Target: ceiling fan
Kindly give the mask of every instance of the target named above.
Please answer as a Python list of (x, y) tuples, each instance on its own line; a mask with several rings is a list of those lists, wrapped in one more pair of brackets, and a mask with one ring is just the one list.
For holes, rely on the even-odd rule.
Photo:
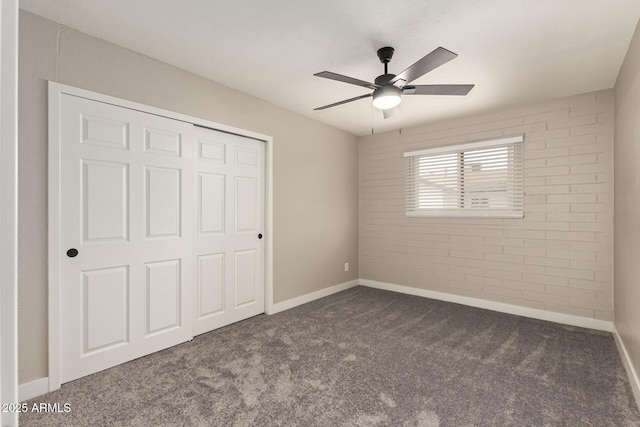
[(351, 84), (372, 89), (373, 92), (313, 109), (322, 110), (369, 97), (373, 97), (373, 106), (382, 110), (385, 118), (391, 117), (396, 106), (400, 104), (402, 94), (411, 95), (467, 95), (475, 85), (409, 85), (414, 80), (457, 57), (458, 55), (446, 49), (439, 47), (397, 75), (388, 73), (388, 65), (395, 51), (392, 47), (382, 47), (377, 52), (378, 59), (384, 64), (384, 74), (376, 77), (373, 83), (327, 71), (314, 74), (316, 76)]

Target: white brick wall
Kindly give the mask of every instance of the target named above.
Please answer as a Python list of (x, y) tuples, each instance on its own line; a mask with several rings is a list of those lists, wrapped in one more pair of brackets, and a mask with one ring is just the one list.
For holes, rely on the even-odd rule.
[[(613, 99), (611, 90), (607, 90), (458, 119), (360, 138), (360, 278), (478, 298), (609, 321), (612, 317), (613, 175)], [(524, 134), (524, 167), (525, 219), (407, 218), (404, 214), (405, 175), (404, 151), (513, 135)]]

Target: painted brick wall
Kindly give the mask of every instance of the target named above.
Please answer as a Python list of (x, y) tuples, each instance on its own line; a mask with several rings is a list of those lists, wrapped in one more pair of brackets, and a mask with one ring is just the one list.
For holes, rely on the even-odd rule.
[[(361, 137), (359, 144), (360, 178), (360, 277), (366, 279), (609, 321), (612, 317), (613, 205), (613, 91), (607, 90), (523, 106), (376, 135)], [(405, 180), (404, 152), (436, 146), (455, 144), (524, 133), (524, 219), (409, 218), (404, 216)]]

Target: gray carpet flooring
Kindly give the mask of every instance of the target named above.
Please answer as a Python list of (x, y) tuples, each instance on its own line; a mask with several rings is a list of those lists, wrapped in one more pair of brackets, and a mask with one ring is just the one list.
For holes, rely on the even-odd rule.
[(415, 426), (640, 426), (640, 414), (611, 334), (368, 288), (357, 287), (272, 316), (263, 315), (196, 337), (192, 341), (63, 385), (61, 389), (28, 403), (70, 403), (70, 413), (21, 413), (20, 426)]

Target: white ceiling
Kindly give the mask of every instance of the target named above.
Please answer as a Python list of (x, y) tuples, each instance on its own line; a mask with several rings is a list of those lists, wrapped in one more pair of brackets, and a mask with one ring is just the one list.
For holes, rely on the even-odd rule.
[[(314, 119), (359, 135), (401, 128), (416, 124), (507, 106), (609, 88), (613, 86), (640, 14), (639, 0), (255, 0), (19, 0), (22, 8), (97, 37), (131, 49)], [(389, 72), (397, 74), (440, 45), (456, 53), (459, 57), (417, 80), (416, 84), (476, 84), (467, 97), (404, 96), (399, 113), (386, 121), (367, 99), (321, 111), (312, 111), (316, 107), (367, 93), (368, 89), (312, 76), (317, 72), (326, 70), (369, 81), (384, 72), (375, 50), (386, 45), (396, 48)]]

